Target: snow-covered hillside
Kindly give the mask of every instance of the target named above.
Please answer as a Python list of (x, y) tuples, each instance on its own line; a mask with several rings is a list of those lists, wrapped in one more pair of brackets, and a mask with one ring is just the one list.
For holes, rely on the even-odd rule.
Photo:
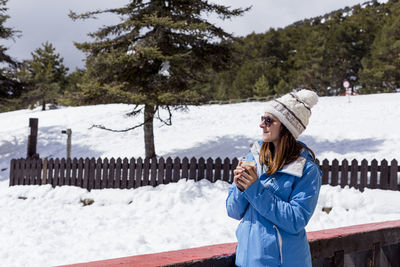
[[(72, 128), (72, 157), (135, 157), (144, 156), (144, 141), (142, 129), (123, 133), (115, 133), (93, 128), (89, 129), (93, 124), (101, 124), (114, 129), (122, 129), (132, 126), (142, 118), (127, 118), (125, 114), (131, 110), (132, 106), (120, 104), (70, 107), (42, 112), (40, 109), (0, 113), (0, 171), (0, 180), (8, 179), (10, 158), (26, 157), (29, 118), (39, 118), (38, 151), (41, 157), (65, 157), (66, 135), (61, 134), (61, 129)], [(350, 104), (347, 97), (320, 97), (319, 102), (313, 109), (309, 125), (300, 138), (313, 149), (319, 159), (374, 159), (387, 159), (400, 158), (400, 94), (389, 94), (352, 96)], [(159, 122), (155, 122), (155, 144), (157, 154), (161, 156), (230, 157), (240, 156), (247, 153), (249, 144), (261, 136), (261, 130), (258, 125), (265, 104), (261, 102), (219, 105), (208, 105), (197, 107), (190, 107), (188, 112), (178, 112), (173, 114), (173, 126), (162, 126)]]
[[(9, 162), (12, 158), (25, 157), (29, 117), (39, 118), (38, 154), (42, 157), (64, 157), (66, 138), (60, 131), (67, 128), (72, 128), (72, 153), (74, 157), (136, 157), (144, 155), (143, 134), (141, 130), (125, 133), (113, 133), (97, 129), (88, 130), (92, 124), (100, 124), (119, 129), (131, 126), (136, 121), (123, 115), (131, 110), (129, 105), (116, 104), (81, 107), (68, 107), (43, 112), (38, 109), (0, 113), (0, 239), (0, 266), (49, 266), (119, 257), (236, 241), (234, 233), (238, 222), (226, 216), (225, 201), (229, 184), (219, 181), (213, 184), (205, 180), (196, 183), (184, 180), (173, 184), (127, 190), (112, 189), (87, 191), (77, 187), (23, 186), (8, 187)], [(321, 97), (319, 103), (314, 107), (309, 126), (300, 138), (312, 148), (319, 159), (389, 159), (400, 159), (400, 94), (382, 94), (378, 95), (354, 96), (349, 104), (347, 97)], [(156, 149), (159, 156), (232, 157), (246, 154), (250, 143), (260, 137), (259, 119), (263, 112), (264, 103), (243, 103), (239, 104), (190, 107), (188, 112), (174, 114), (173, 126), (169, 127), (156, 123), (155, 134)], [(362, 193), (354, 189), (327, 186), (323, 186), (316, 211), (307, 227), (307, 231), (371, 222), (400, 219), (400, 192), (367, 189)], [(93, 205), (85, 206), (81, 202), (85, 199), (94, 199)], [(329, 214), (322, 211), (322, 207), (333, 207)]]

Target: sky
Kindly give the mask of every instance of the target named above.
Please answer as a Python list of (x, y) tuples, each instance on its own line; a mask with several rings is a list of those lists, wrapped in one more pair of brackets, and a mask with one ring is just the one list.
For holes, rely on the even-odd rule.
[[(94, 31), (104, 25), (111, 25), (119, 21), (118, 17), (108, 15), (99, 17), (97, 20), (73, 21), (67, 16), (70, 10), (78, 13), (108, 8), (121, 7), (127, 4), (130, 0), (115, 0), (111, 1), (101, 0), (70, 0), (66, 1), (58, 0), (9, 0), (7, 5), (9, 9), (7, 13), (10, 17), (5, 25), (20, 31), (20, 37), (12, 41), (0, 41), (9, 48), (8, 54), (14, 58), (19, 60), (31, 58), (31, 53), (47, 41), (53, 44), (57, 51), (64, 59), (64, 64), (72, 71), (77, 67), (83, 68), (85, 55), (74, 47), (74, 42), (81, 42), (90, 40), (87, 34)], [(214, 0), (214, 2), (235, 8), (252, 6), (251, 10), (240, 17), (236, 17), (229, 21), (221, 22), (211, 15), (210, 20), (236, 36), (243, 36), (253, 32), (260, 33), (267, 31), (271, 27), (275, 28), (287, 26), (296, 21), (325, 14), (325, 13), (345, 7), (363, 3), (366, 0), (305, 0), (299, 1), (291, 0), (250, 0), (246, 1), (232, 0)]]

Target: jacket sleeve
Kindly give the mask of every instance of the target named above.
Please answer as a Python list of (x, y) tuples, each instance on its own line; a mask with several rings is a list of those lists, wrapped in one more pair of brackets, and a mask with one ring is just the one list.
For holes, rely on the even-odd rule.
[(307, 224), (313, 213), (317, 203), (321, 182), (321, 171), (314, 163), (312, 165), (305, 169), (302, 177), (294, 185), (291, 196), (288, 202), (282, 200), (262, 184), (259, 179), (244, 191), (244, 196), (257, 211), (262, 216), (286, 232), (293, 234), (300, 232)]
[(228, 196), (226, 200), (226, 206), (227, 212), (229, 217), (239, 220), (243, 218), (245, 212), (249, 204), (248, 200), (244, 197), (244, 193), (239, 190), (234, 183), (229, 188), (229, 192)]

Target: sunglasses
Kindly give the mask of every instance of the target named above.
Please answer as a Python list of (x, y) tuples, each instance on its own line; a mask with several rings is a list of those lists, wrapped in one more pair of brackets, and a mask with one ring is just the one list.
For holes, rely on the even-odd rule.
[(265, 123), (264, 124), (268, 127), (272, 126), (270, 125), (275, 121), (269, 116), (261, 116), (261, 121)]

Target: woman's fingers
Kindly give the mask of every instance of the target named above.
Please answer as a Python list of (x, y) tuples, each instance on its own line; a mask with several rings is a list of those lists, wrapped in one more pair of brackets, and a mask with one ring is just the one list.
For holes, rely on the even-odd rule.
[(246, 170), (242, 167), (239, 166), (235, 168), (237, 169), (234, 170), (234, 174), (237, 175), (242, 173)]
[(246, 171), (241, 175), (245, 176), (244, 174), (246, 174), (246, 179), (247, 178), (251, 180), (255, 180), (258, 179), (258, 176), (256, 171), (254, 167), (248, 167), (247, 169), (246, 167)]

